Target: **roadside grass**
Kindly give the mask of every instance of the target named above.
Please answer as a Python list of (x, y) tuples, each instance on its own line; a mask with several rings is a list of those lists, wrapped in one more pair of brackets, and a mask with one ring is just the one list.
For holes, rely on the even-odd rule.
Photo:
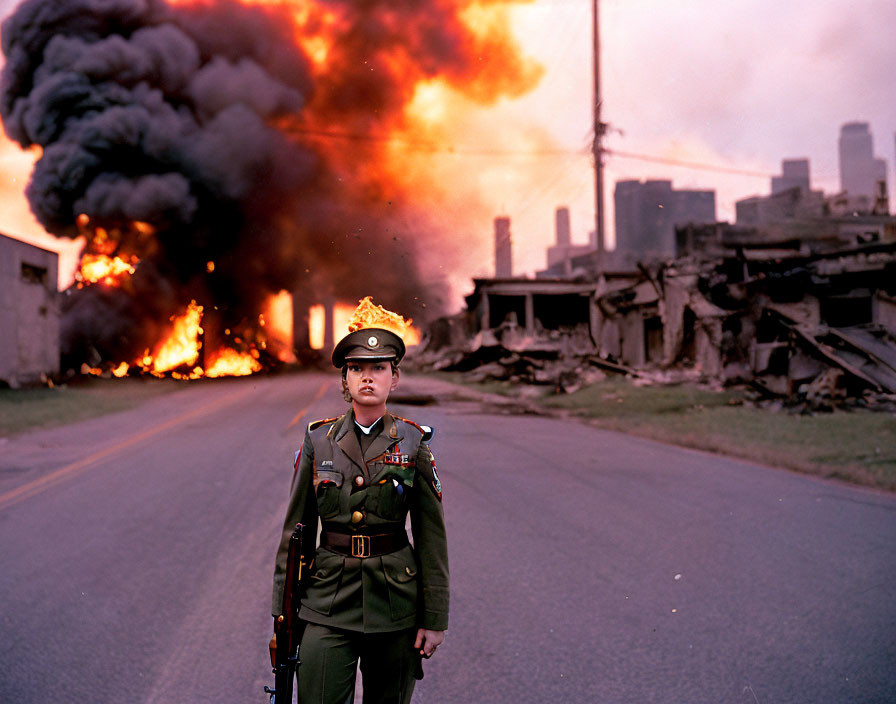
[[(744, 395), (733, 391), (715, 391), (689, 386), (636, 386), (624, 378), (611, 377), (568, 395), (542, 395), (537, 402), (543, 407), (567, 411), (600, 427), (629, 433), (676, 445), (729, 455), (789, 469), (896, 492), (896, 415), (860, 410), (802, 415), (781, 410), (775, 411), (743, 404)], [(500, 382), (468, 385), (486, 392), (514, 395), (514, 387)]]
[(33, 429), (54, 427), (131, 408), (152, 397), (184, 388), (183, 383), (168, 379), (146, 378), (107, 379), (91, 377), (78, 379), (74, 382), (50, 388), (0, 389), (0, 437), (7, 437)]

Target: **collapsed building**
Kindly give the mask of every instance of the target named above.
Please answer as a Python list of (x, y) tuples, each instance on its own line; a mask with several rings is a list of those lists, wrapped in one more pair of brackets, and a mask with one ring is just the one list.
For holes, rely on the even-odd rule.
[(430, 368), (470, 372), (475, 377), (554, 385), (559, 390), (574, 390), (595, 370), (616, 371), (656, 381), (697, 380), (715, 385), (747, 384), (762, 395), (824, 408), (843, 400), (896, 399), (896, 218), (870, 216), (827, 220), (812, 230), (803, 222), (796, 238), (792, 229), (758, 228), (720, 223), (676, 227), (677, 257), (666, 261), (640, 264), (637, 271), (596, 273), (587, 254), (573, 260), (574, 277), (475, 279), (473, 292), (466, 297), (467, 310), (434, 325), (418, 362)]
[(621, 361), (637, 368), (653, 364), (665, 369), (678, 365), (692, 370), (702, 379), (724, 383), (747, 383), (769, 395), (824, 404), (838, 397), (860, 397), (867, 391), (896, 394), (896, 242), (878, 242), (841, 246), (807, 247), (805, 241), (792, 241), (743, 243), (715, 256), (686, 256), (650, 270), (645, 267), (641, 282), (596, 298), (605, 320), (600, 339), (600, 353), (618, 356)]

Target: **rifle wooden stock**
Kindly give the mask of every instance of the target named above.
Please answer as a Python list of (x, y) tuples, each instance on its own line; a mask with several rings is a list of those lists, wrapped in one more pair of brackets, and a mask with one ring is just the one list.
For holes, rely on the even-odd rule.
[(275, 636), (270, 645), (272, 665), (275, 676), (275, 686), (273, 691), (265, 687), (265, 691), (270, 694), (272, 704), (291, 704), (298, 659), (298, 650), (305, 624), (298, 617), (302, 585), (307, 580), (308, 562), (305, 557), (303, 534), (305, 526), (296, 523), (296, 528), (289, 540), (286, 566), (282, 609), (274, 624)]

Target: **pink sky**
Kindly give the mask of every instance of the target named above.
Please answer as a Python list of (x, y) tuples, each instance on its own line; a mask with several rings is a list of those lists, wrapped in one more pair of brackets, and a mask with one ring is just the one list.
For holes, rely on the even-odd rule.
[[(892, 0), (822, 0), (782, 3), (778, 0), (680, 0), (602, 0), (604, 119), (613, 126), (606, 144), (610, 149), (774, 174), (779, 171), (781, 158), (809, 157), (814, 187), (833, 192), (839, 188), (837, 141), (840, 124), (856, 119), (870, 122), (877, 155), (886, 159), (893, 194), (896, 77), (895, 4)], [(545, 249), (553, 240), (553, 209), (560, 204), (571, 208), (574, 241), (585, 242), (594, 218), (592, 173), (588, 153), (591, 93), (591, 0), (536, 0), (513, 9), (514, 31), (528, 54), (542, 64), (546, 72), (538, 88), (529, 95), (486, 109), (451, 103), (458, 110), (455, 154), (433, 154), (433, 171), (464, 183), (451, 194), (445, 217), (457, 217), (466, 244), (464, 255), (455, 261), (458, 295), (470, 287), (463, 281), (492, 273), (492, 217), (501, 214), (512, 217), (515, 274), (529, 273), (545, 265)], [(672, 178), (674, 186), (717, 190), (717, 217), (732, 220), (735, 199), (770, 192), (768, 179), (710, 172), (609, 157), (606, 174), (607, 228), (612, 233), (613, 182), (625, 178)], [(37, 238), (41, 228), (29, 218), (22, 191), (30, 170), (29, 157), (4, 140), (0, 141), (0, 232)], [(17, 3), (0, 0), (0, 15), (7, 15)], [(486, 156), (474, 152), (489, 149), (495, 152)], [(474, 199), (479, 207), (465, 207)]]

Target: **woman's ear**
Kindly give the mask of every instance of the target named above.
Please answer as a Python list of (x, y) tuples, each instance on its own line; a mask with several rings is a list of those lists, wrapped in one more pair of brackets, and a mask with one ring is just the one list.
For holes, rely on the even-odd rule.
[(392, 381), (390, 391), (394, 391), (397, 387), (399, 382), (400, 373), (398, 368), (394, 368), (392, 376)]

